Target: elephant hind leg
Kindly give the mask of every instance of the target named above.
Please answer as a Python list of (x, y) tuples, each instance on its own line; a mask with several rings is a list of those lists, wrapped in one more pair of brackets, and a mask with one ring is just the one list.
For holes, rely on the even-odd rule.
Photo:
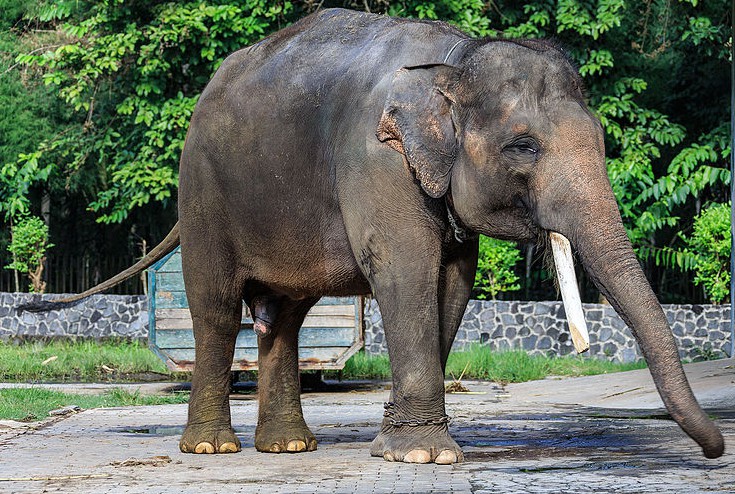
[(237, 336), (241, 328), (243, 307), (243, 281), (245, 273), (239, 272), (236, 253), (216, 229), (216, 221), (204, 221), (205, 216), (189, 216), (181, 223), (182, 241), (181, 254), (186, 293), (193, 324), (195, 343), (195, 362), (186, 428), (180, 442), (180, 451), (191, 453), (227, 453), (240, 451), (240, 442), (232, 428), (229, 395), (231, 387), (231, 372)]
[[(255, 434), (255, 446), (258, 451), (275, 453), (288, 452), (294, 453), (317, 450), (316, 438), (306, 425), (301, 408), (298, 357), (298, 336), (300, 328), (309, 309), (317, 302), (319, 298), (313, 298), (297, 301), (280, 298), (276, 310), (268, 312), (268, 316), (274, 316), (270, 322), (272, 331), (258, 339), (258, 359), (259, 371), (258, 382), (259, 404), (258, 422)], [(257, 310), (257, 303), (253, 309)]]
[[(229, 401), (231, 370), (236, 339), (241, 324), (242, 304), (241, 298), (233, 292), (227, 297), (220, 292), (200, 291), (202, 284), (191, 290), (188, 283), (187, 288), (192, 316), (195, 340), (196, 363), (192, 378), (192, 389), (189, 405), (187, 425), (180, 442), (181, 451), (187, 453), (229, 453), (241, 451), (240, 442), (232, 428)], [(211, 294), (204, 298), (203, 293)]]

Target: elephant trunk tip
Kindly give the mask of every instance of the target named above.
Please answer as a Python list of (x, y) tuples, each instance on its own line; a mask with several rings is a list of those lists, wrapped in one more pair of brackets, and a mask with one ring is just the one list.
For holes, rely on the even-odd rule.
[(693, 405), (686, 414), (680, 413), (682, 409), (676, 410), (677, 407), (673, 406), (671, 402), (666, 402), (666, 406), (675, 422), (681, 427), (683, 431), (693, 439), (702, 449), (704, 456), (709, 459), (715, 459), (720, 457), (724, 454), (725, 448), (724, 438), (720, 430), (696, 401), (694, 395), (690, 394)]
[(709, 441), (705, 441), (699, 445), (701, 445), (703, 450), (704, 456), (709, 459), (715, 459), (721, 457), (724, 453), (725, 447), (724, 443), (724, 439), (722, 435), (718, 430), (715, 435)]

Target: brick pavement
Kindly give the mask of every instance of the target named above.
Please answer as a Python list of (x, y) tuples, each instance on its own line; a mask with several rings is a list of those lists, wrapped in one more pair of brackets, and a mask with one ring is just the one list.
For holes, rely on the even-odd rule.
[[(369, 456), (369, 443), (376, 432), (387, 390), (305, 394), (304, 416), (320, 442), (317, 452), (297, 455), (256, 453), (252, 446), (257, 403), (249, 396), (233, 401), (233, 421), (245, 449), (239, 454), (209, 456), (178, 453), (179, 434), (187, 413), (185, 405), (90, 410), (59, 420), (39, 429), (0, 429), (0, 493), (184, 493), (205, 491), (235, 493), (447, 493), (550, 493), (573, 492), (618, 493), (735, 492), (735, 459), (730, 452), (718, 460), (705, 460), (697, 446), (672, 422), (661, 415), (654, 397), (642, 395), (632, 403), (641, 403), (643, 409), (631, 409), (631, 394), (640, 395), (647, 385), (645, 372), (628, 374), (511, 385), (503, 390), (490, 383), (467, 383), (475, 395), (448, 395), (448, 412), (454, 416), (450, 431), (466, 452), (466, 462), (451, 466), (394, 464)], [(730, 449), (735, 442), (735, 372), (727, 361), (688, 368), (695, 390), (717, 418)]]

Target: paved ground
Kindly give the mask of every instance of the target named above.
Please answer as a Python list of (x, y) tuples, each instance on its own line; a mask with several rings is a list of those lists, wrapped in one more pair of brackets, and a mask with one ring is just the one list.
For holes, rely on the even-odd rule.
[[(476, 394), (448, 395), (448, 411), (454, 418), (449, 429), (465, 451), (466, 462), (452, 466), (394, 464), (368, 456), (369, 443), (376, 432), (387, 390), (310, 393), (304, 395), (304, 416), (320, 442), (317, 452), (297, 455), (256, 453), (251, 445), (257, 408), (252, 396), (241, 396), (233, 400), (233, 421), (245, 448), (241, 454), (212, 456), (180, 454), (177, 442), (186, 417), (186, 405), (89, 410), (37, 428), (0, 428), (0, 493), (186, 493), (190, 492), (265, 493), (407, 493), (411, 492), (504, 493), (676, 493), (735, 492), (735, 458), (731, 452), (716, 460), (706, 460), (697, 446), (665, 415), (646, 370), (614, 375), (545, 381), (498, 387), (489, 383), (464, 382)], [(731, 451), (735, 444), (735, 361), (724, 360), (688, 365), (687, 372), (700, 401), (716, 416)], [(144, 388), (148, 393), (160, 389), (161, 384)]]

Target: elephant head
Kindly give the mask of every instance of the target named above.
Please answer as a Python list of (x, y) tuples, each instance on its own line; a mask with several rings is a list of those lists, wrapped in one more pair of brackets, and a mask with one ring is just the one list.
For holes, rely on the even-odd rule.
[(661, 397), (672, 417), (702, 448), (708, 458), (720, 457), (725, 449), (722, 435), (702, 410), (693, 395), (680, 362), (676, 344), (666, 318), (639, 265), (624, 228), (606, 169), (602, 126), (585, 105), (580, 76), (560, 49), (544, 41), (469, 41), (457, 65), (436, 64), (404, 68), (395, 73), (376, 136), (402, 153), (424, 191), (433, 198), (447, 196), (457, 220), (468, 230), (501, 239), (530, 241), (547, 232), (558, 232), (570, 240), (592, 280), (631, 329), (645, 357)]

